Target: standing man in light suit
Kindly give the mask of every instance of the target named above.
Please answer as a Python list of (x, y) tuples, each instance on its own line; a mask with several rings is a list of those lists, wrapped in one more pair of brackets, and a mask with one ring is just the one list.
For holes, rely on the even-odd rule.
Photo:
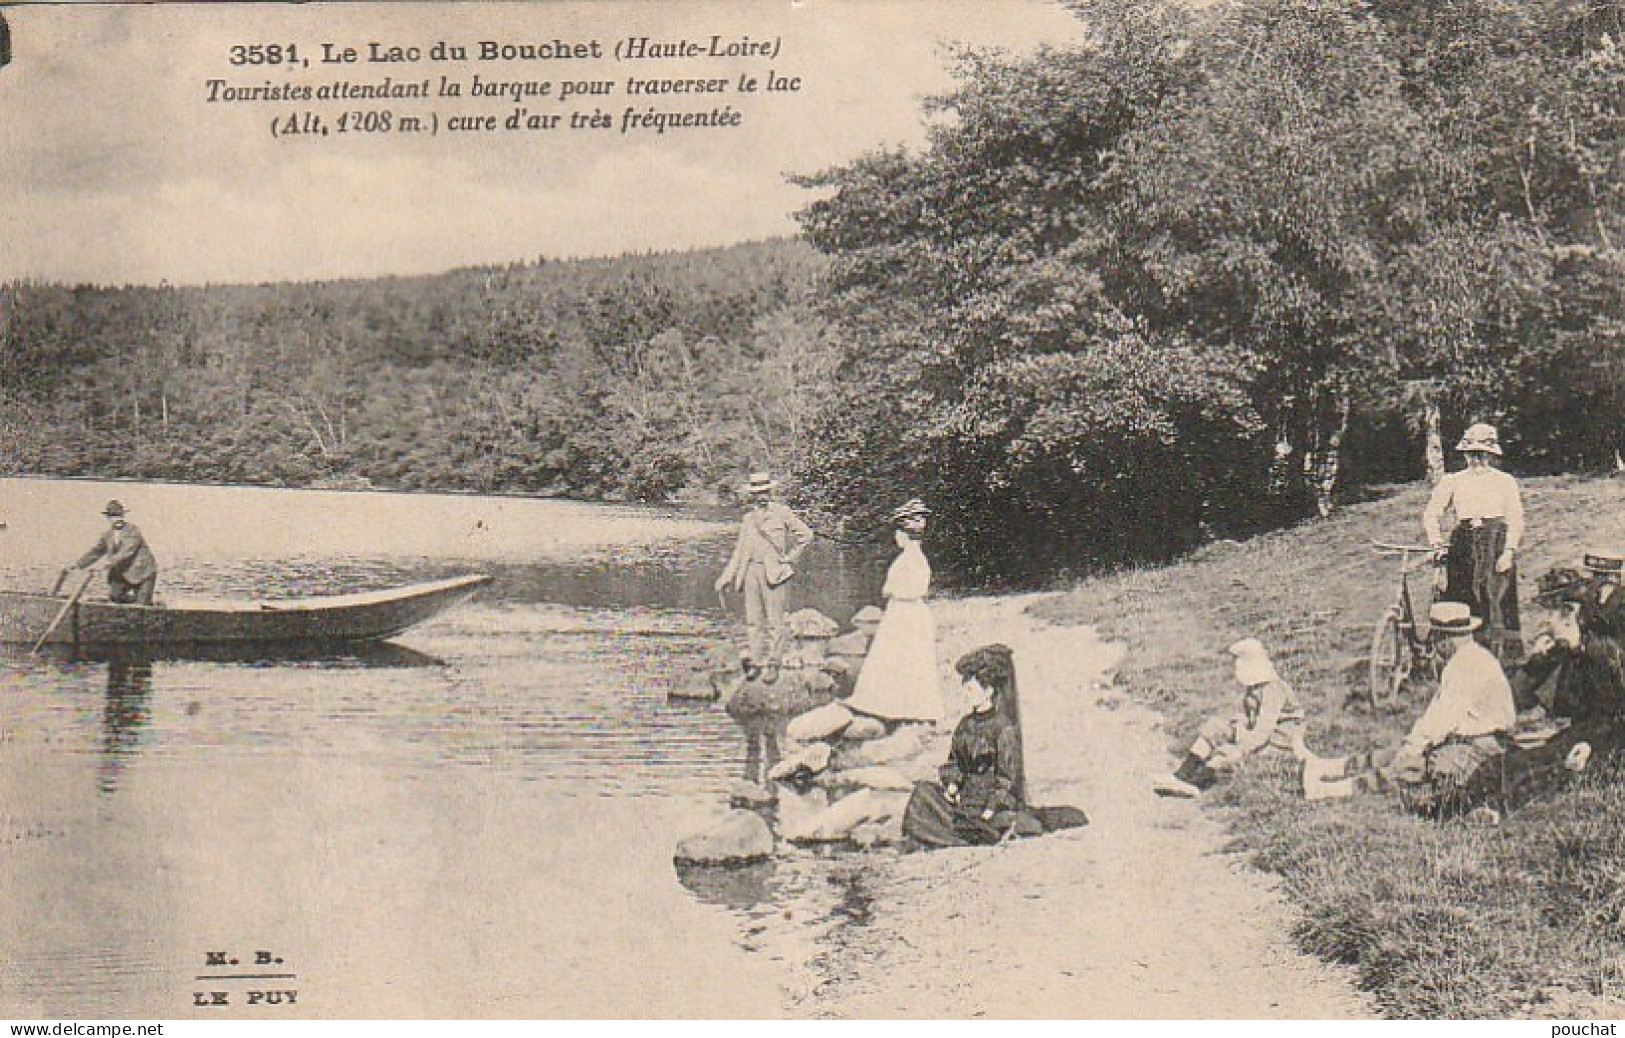
[(813, 531), (785, 504), (773, 499), (777, 485), (765, 471), (751, 474), (746, 489), (752, 504), (743, 519), (736, 546), (715, 587), (719, 595), (730, 585), (744, 596), (748, 648), (741, 662), (746, 679), (776, 681), (785, 619), (789, 581), (794, 577), (797, 564), (814, 538)]

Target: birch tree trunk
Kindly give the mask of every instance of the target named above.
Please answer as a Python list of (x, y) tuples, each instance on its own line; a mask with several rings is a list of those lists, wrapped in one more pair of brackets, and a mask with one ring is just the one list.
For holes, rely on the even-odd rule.
[(1330, 415), (1325, 417), (1318, 400), (1312, 414), (1310, 432), (1311, 442), (1303, 457), (1303, 475), (1306, 489), (1313, 498), (1317, 515), (1323, 519), (1332, 513), (1340, 463), (1341, 447), (1348, 428), (1351, 411), (1351, 401), (1348, 394), (1335, 386), (1327, 386), (1322, 397), (1329, 406)]
[(1425, 405), (1424, 417), (1425, 439), (1425, 461), (1429, 483), (1437, 484), (1445, 474), (1445, 459), (1440, 426), (1440, 413), (1437, 403), (1430, 398)]

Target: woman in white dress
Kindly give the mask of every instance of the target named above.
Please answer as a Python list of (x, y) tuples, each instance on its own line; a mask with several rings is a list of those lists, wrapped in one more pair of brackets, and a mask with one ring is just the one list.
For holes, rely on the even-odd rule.
[(882, 593), (886, 601), (885, 611), (858, 676), (854, 693), (846, 703), (851, 710), (888, 721), (939, 722), (945, 711), (937, 676), (935, 623), (926, 601), (932, 572), (919, 543), (930, 511), (919, 499), (913, 499), (893, 512), (896, 542), (901, 550), (889, 568)]

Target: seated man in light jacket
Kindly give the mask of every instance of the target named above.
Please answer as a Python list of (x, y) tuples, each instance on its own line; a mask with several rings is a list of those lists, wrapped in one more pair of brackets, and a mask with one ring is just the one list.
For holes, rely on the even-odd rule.
[(1428, 816), (1447, 815), (1467, 806), (1464, 791), (1484, 767), (1498, 767), (1516, 718), (1512, 688), (1495, 655), (1474, 640), (1473, 633), (1482, 624), (1463, 603), (1438, 602), (1429, 614), (1440, 655), (1447, 659), (1436, 695), (1396, 750), (1325, 761), (1310, 759), (1305, 765), (1304, 788), (1309, 799), (1344, 796), (1360, 791), (1394, 787), (1407, 806)]

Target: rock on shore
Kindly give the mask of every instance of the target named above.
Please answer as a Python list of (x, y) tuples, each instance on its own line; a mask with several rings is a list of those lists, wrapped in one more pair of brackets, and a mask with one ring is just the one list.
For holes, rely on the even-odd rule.
[(763, 860), (772, 856), (775, 846), (774, 834), (761, 816), (750, 810), (733, 810), (715, 825), (679, 842), (674, 857), (675, 863), (687, 865), (738, 865)]

